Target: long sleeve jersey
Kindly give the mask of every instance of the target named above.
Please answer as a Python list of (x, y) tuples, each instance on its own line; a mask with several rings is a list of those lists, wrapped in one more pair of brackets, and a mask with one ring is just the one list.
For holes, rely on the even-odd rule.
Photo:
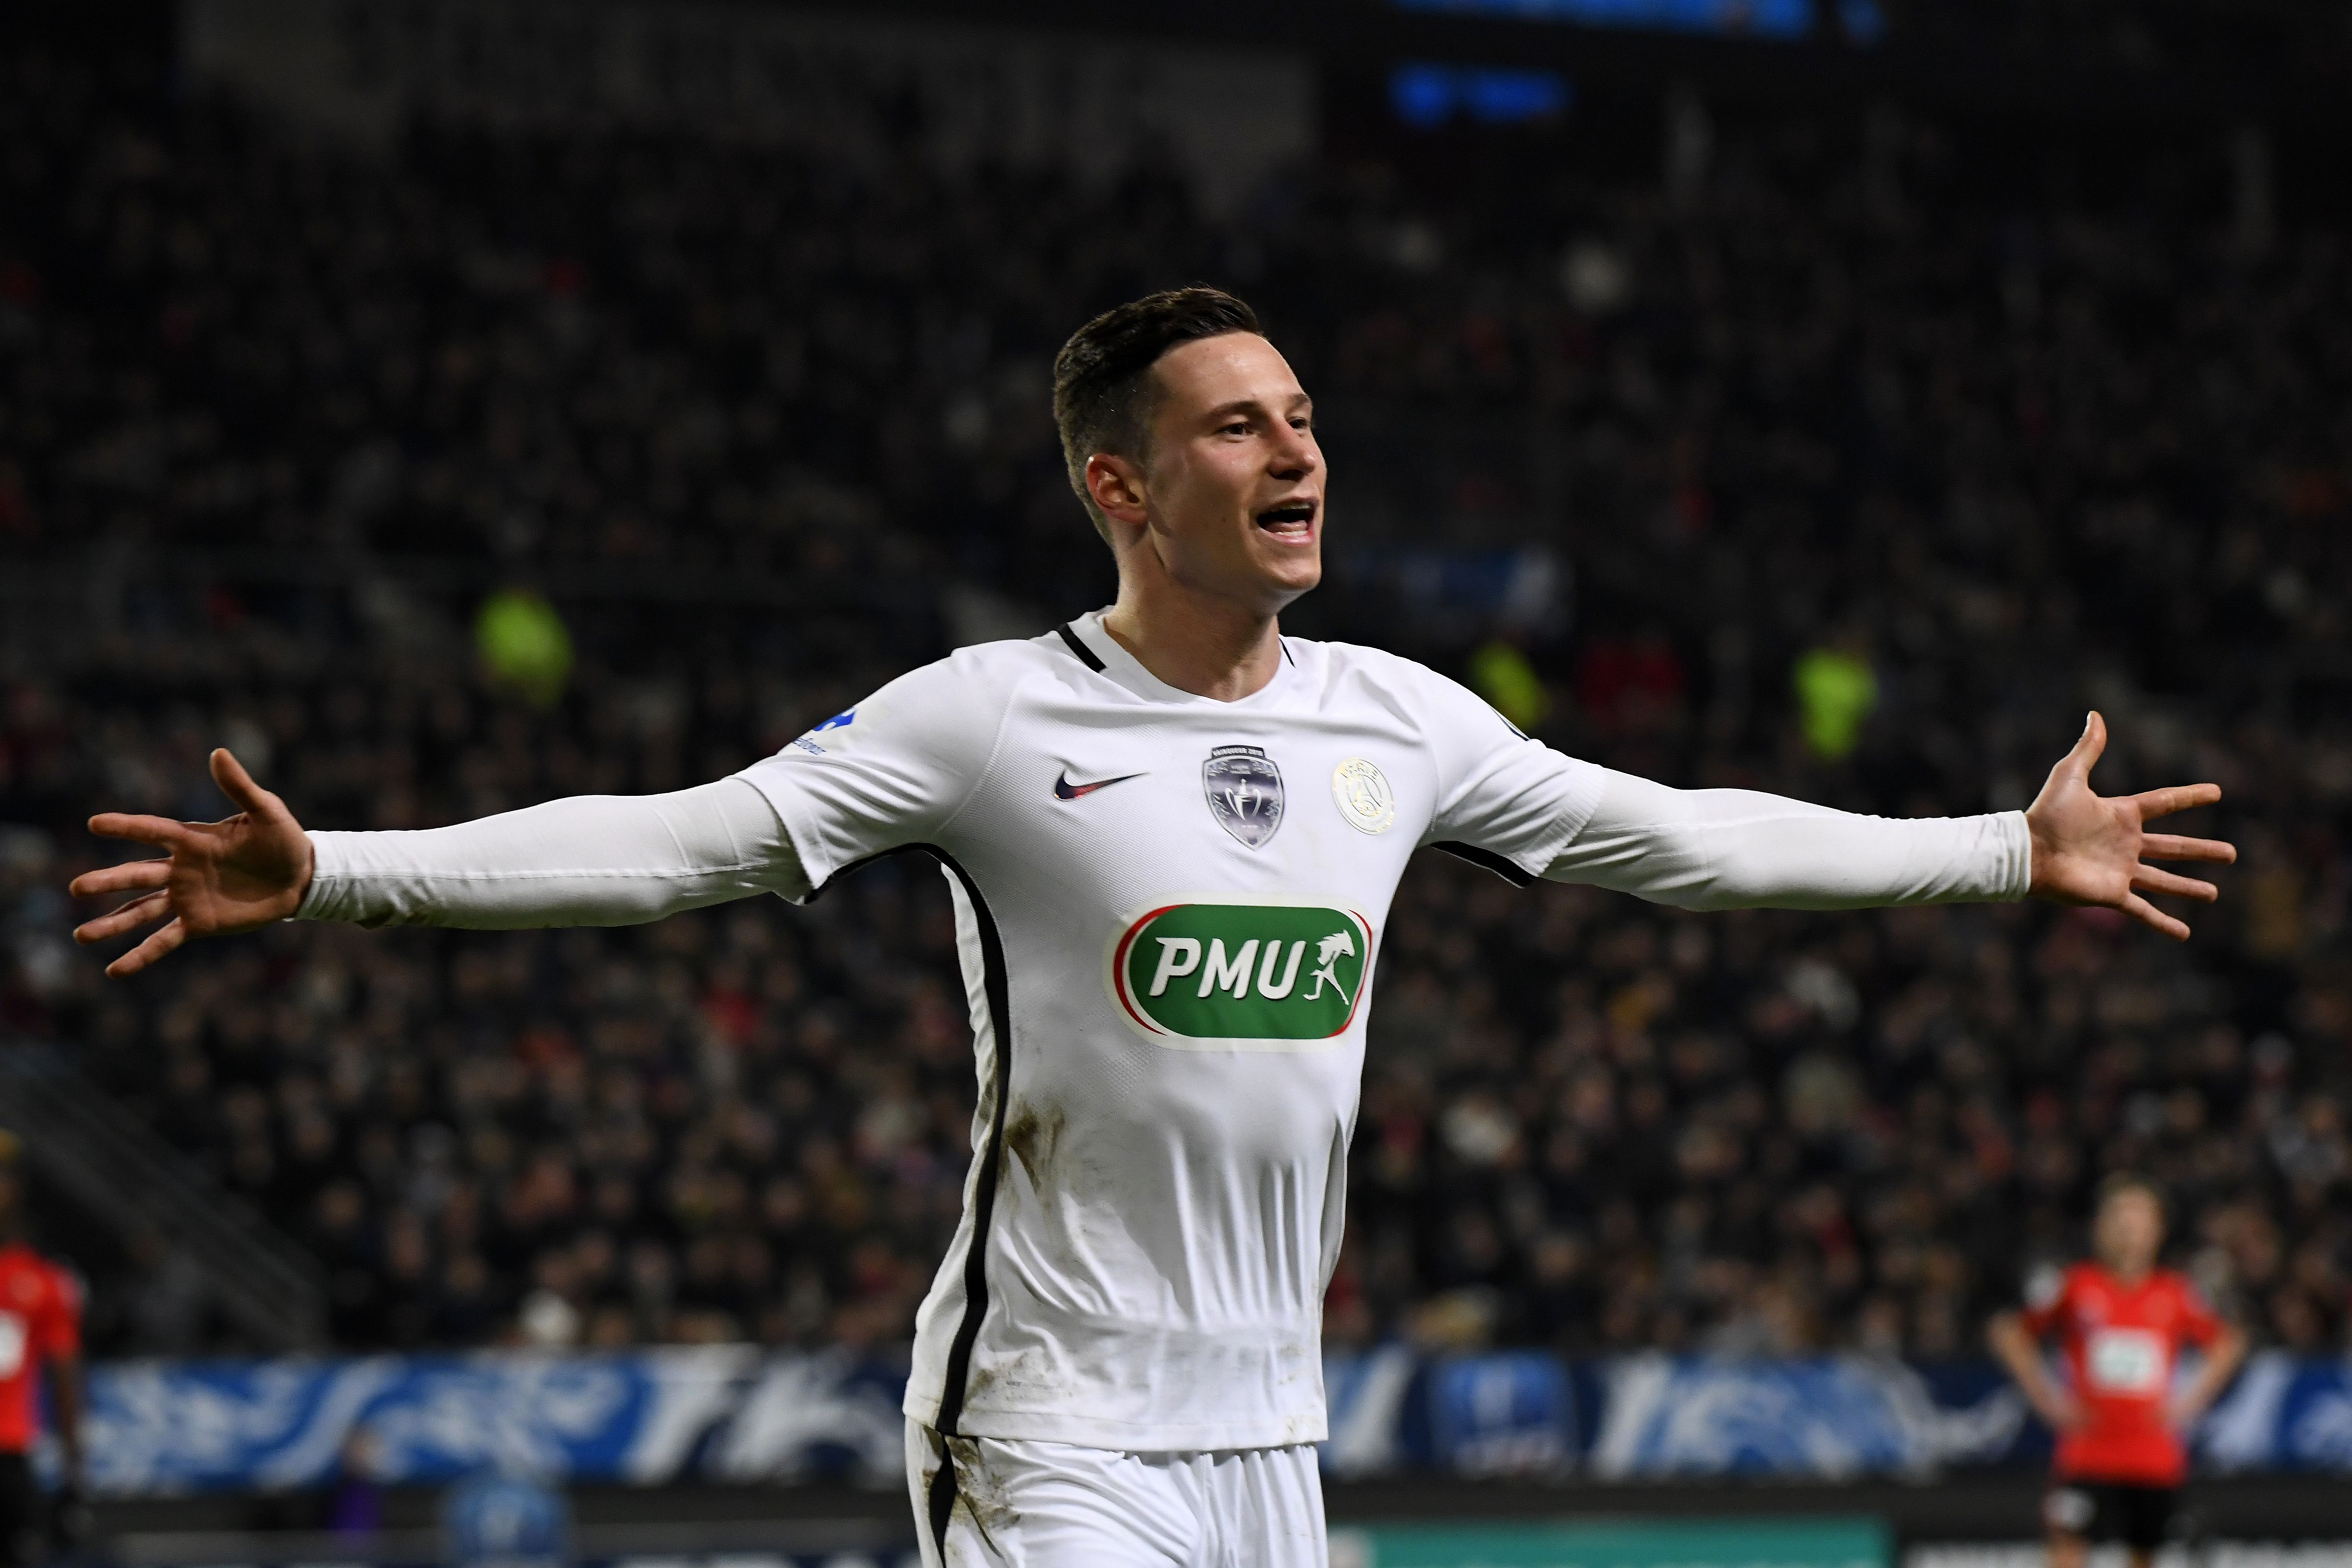
[(902, 850), (929, 855), (948, 879), (975, 1040), (978, 1093), (961, 1221), (919, 1314), (907, 1413), (943, 1432), (1150, 1451), (1282, 1446), (1324, 1438), (1320, 1308), (1340, 1236), (1346, 1154), (1357, 1114), (1368, 1007), (1391, 898), (1416, 847), (1448, 848), (1512, 879), (1584, 881), (1687, 909), (1849, 907), (2023, 897), (2031, 858), (2021, 814), (1904, 821), (1852, 816), (1749, 791), (1674, 791), (1559, 753), (1519, 733), (1472, 693), (1417, 664), (1371, 648), (1286, 637), (1275, 679), (1236, 702), (1192, 696), (1159, 681), (1102, 629), (1098, 613), (1035, 639), (971, 647), (900, 679), (734, 777), (665, 796), (576, 798), (425, 833), (319, 833), (305, 918), (480, 927), (626, 923), (764, 891), (803, 900), (864, 860)]

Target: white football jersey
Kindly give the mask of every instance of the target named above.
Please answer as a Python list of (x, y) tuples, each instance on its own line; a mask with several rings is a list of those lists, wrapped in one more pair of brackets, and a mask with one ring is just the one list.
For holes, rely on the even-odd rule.
[(920, 849), (941, 863), (951, 887), (979, 1066), (972, 1159), (959, 1230), (919, 1313), (907, 1414), (945, 1433), (1151, 1451), (1286, 1446), (1326, 1437), (1319, 1339), (1322, 1300), (1339, 1242), (1347, 1152), (1358, 1109), (1368, 1001), (1393, 891), (1414, 848), (1439, 843), (1521, 881), (1538, 877), (1583, 826), (1600, 797), (1602, 771), (1527, 740), (1472, 693), (1415, 663), (1370, 648), (1285, 638), (1280, 670), (1262, 690), (1234, 703), (1196, 697), (1160, 683), (1102, 631), (1098, 614), (1031, 641), (976, 646), (903, 677), (744, 773), (778, 812), (813, 886), (886, 852)]

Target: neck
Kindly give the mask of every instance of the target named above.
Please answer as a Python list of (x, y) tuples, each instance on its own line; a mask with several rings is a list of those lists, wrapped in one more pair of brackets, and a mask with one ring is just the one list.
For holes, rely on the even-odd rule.
[(2134, 1261), (2126, 1262), (2110, 1259), (2105, 1262), (2106, 1269), (2120, 1281), (2126, 1284), (2135, 1284), (2153, 1271), (2153, 1263)]
[(1102, 620), (1105, 630), (1158, 679), (1180, 690), (1222, 701), (1236, 701), (1263, 689), (1277, 672), (1282, 658), (1276, 615), (1262, 606), (1187, 587), (1161, 570), (1121, 570), (1119, 598)]

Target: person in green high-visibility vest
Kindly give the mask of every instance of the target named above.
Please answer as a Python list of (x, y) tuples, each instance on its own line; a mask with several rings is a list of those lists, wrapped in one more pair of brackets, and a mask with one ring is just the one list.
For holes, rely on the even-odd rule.
[(510, 588), (490, 595), (478, 614), (475, 630), (477, 650), (483, 668), (496, 684), (516, 691), (541, 707), (551, 707), (561, 699), (574, 661), (572, 639), (559, 614), (544, 596), (530, 589)]
[(1835, 762), (1849, 756), (1859, 743), (1863, 726), (1876, 707), (1879, 694), (1876, 679), (1865, 656), (1847, 648), (1822, 647), (1809, 650), (1797, 660), (1791, 677), (1799, 705), (1801, 728), (1809, 749), (1821, 760)]

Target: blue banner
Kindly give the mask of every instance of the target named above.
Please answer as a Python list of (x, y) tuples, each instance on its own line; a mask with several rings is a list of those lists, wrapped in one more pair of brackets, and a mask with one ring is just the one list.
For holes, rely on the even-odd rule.
[[(880, 1485), (897, 1480), (902, 1466), (904, 1362), (725, 1346), (573, 1354), (493, 1352), (469, 1355), (102, 1364), (92, 1369), (87, 1445), (93, 1489), (108, 1497), (319, 1487), (355, 1467), (385, 1484), (435, 1484), (485, 1472), (548, 1481), (653, 1485), (686, 1479), (750, 1483), (845, 1475)], [(1538, 1352), (1435, 1356), (1394, 1345), (1326, 1358), (1331, 1423), (1323, 1466), (1340, 1479), (1429, 1469), (1473, 1476), (1590, 1474), (1599, 1479), (1740, 1475), (1834, 1479), (2046, 1462), (2049, 1437), (1990, 1363), (1925, 1367), (1861, 1355), (1769, 1361), (1647, 1354), (1571, 1362)], [(2200, 1468), (2352, 1471), (2352, 1362), (2257, 1354), (2192, 1437)]]
[(2298, 1358), (2281, 1351), (2256, 1352), (2195, 1433), (2197, 1456), (2208, 1468), (2228, 1471), (2263, 1469), (2352, 1471), (2352, 1357), (2326, 1360)]
[(1992, 1384), (1972, 1402), (1946, 1404), (1919, 1371), (1895, 1360), (1853, 1355), (1787, 1361), (1737, 1361), (1650, 1354), (1618, 1359), (1606, 1367), (1602, 1424), (1588, 1458), (1591, 1472), (1604, 1478), (1734, 1475), (1799, 1475), (1835, 1480), (1864, 1475), (1923, 1475), (1956, 1466), (1993, 1463), (2013, 1457), (2028, 1414), (2022, 1396), (2005, 1384)]
[(281, 1489), (324, 1485), (352, 1461), (386, 1484), (436, 1483), (485, 1470), (551, 1480), (656, 1484), (692, 1475), (743, 1481), (852, 1472), (887, 1479), (901, 1467), (903, 1370), (836, 1353), (765, 1356), (751, 1347), (722, 1346), (593, 1354), (490, 1352), (457, 1357), (122, 1363), (93, 1368), (86, 1442), (92, 1489), (105, 1495), (157, 1495), (212, 1489)]

